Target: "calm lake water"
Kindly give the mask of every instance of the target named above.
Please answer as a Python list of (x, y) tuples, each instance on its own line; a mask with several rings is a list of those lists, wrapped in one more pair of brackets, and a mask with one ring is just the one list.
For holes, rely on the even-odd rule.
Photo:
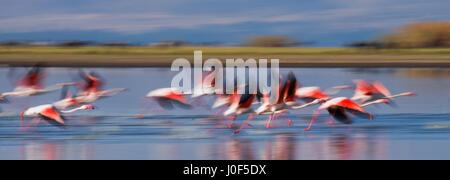
[[(351, 84), (353, 79), (363, 79), (382, 82), (395, 94), (407, 91), (417, 92), (418, 96), (410, 97), (403, 97), (396, 99), (396, 106), (382, 105), (367, 107), (367, 111), (375, 115), (374, 121), (355, 119), (355, 123), (351, 125), (338, 124), (331, 126), (326, 123), (328, 117), (324, 114), (309, 133), (303, 131), (315, 107), (290, 112), (286, 117), (294, 121), (294, 127), (283, 126), (284, 120), (278, 120), (280, 127), (272, 129), (264, 128), (265, 115), (251, 121), (253, 127), (244, 129), (239, 135), (232, 135), (233, 130), (218, 126), (218, 122), (227, 122), (215, 116), (215, 110), (206, 109), (200, 106), (190, 110), (179, 109), (171, 111), (162, 111), (149, 105), (142, 97), (151, 90), (170, 86), (171, 79), (176, 73), (167, 68), (86, 68), (98, 73), (107, 81), (104, 88), (129, 88), (126, 92), (99, 101), (94, 104), (98, 109), (76, 113), (69, 117), (69, 129), (61, 129), (44, 124), (40, 125), (35, 133), (16, 132), (19, 128), (19, 113), (27, 107), (51, 103), (60, 99), (60, 91), (44, 95), (27, 98), (10, 98), (11, 103), (0, 105), (2, 109), (0, 120), (0, 159), (206, 159), (357, 159), (450, 159), (450, 69), (427, 69), (399, 68), (393, 69), (375, 68), (363, 69), (341, 68), (282, 68), (281, 73), (293, 71), (303, 86), (319, 86), (325, 89), (337, 85)], [(74, 80), (78, 69), (58, 68), (49, 68), (45, 84), (50, 85)], [(1, 92), (12, 91), (13, 86), (8, 78), (9, 68), (0, 68)], [(339, 96), (351, 96), (353, 92), (349, 90), (341, 92)], [(134, 118), (139, 113), (148, 113), (147, 118)], [(236, 123), (241, 124), (248, 116), (241, 116)], [(204, 98), (203, 102), (212, 104), (213, 98)], [(19, 67), (15, 72), (24, 72)]]

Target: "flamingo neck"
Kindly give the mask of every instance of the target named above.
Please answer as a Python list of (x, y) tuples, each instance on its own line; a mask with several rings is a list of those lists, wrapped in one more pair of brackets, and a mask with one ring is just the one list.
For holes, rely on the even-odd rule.
[(390, 101), (387, 99), (381, 99), (379, 100), (378, 100), (366, 103), (361, 105), (361, 107), (365, 107), (370, 105), (375, 104), (387, 103)]
[(71, 110), (61, 111), (61, 113), (68, 114), (69, 113), (73, 113), (80, 110), (84, 110), (86, 108), (82, 107), (77, 107), (79, 108), (75, 108)]
[(369, 102), (361, 105), (361, 107), (365, 107), (373, 104), (378, 104), (381, 102), (374, 101), (373, 102)]
[(318, 104), (321, 102), (319, 99), (317, 99), (313, 101), (309, 103), (307, 103), (299, 106), (295, 106), (291, 108), (293, 109), (300, 109), (310, 106)]
[(408, 93), (400, 93), (400, 94), (389, 96), (388, 98), (392, 99), (393, 98), (405, 96), (409, 96), (412, 94)]

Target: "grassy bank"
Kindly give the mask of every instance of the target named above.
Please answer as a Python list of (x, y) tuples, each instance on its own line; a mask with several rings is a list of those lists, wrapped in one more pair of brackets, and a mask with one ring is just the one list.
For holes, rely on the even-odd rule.
[(0, 47), (0, 65), (17, 66), (32, 66), (37, 64), (41, 64), (49, 66), (82, 67), (169, 67), (173, 61), (178, 58), (186, 58), (192, 61), (194, 50), (203, 50), (203, 60), (210, 58), (218, 58), (222, 60), (229, 58), (233, 59), (240, 58), (247, 59), (251, 58), (258, 59), (280, 59), (280, 66), (285, 67), (450, 67), (450, 49), (367, 49), (345, 48), (266, 48), (244, 47), (190, 47), (168, 48), (144, 47), (31, 47)]
[(202, 50), (204, 54), (215, 55), (328, 55), (340, 55), (363, 54), (443, 54), (450, 54), (450, 48), (416, 49), (369, 49), (347, 48), (273, 48), (251, 47), (183, 47), (169, 48), (147, 47), (102, 47), (98, 46), (82, 47), (49, 47), (27, 46), (0, 46), (0, 54), (103, 54), (107, 55), (111, 54), (144, 55), (187, 55), (192, 54), (194, 50)]

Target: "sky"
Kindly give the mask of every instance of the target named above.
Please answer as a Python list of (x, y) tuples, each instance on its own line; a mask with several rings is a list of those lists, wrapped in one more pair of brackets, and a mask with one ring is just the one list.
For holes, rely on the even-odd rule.
[(315, 42), (311, 46), (341, 46), (352, 41), (369, 40), (388, 32), (404, 24), (422, 21), (437, 21), (450, 20), (450, 1), (444, 0), (320, 0), (311, 1), (291, 0), (230, 0), (224, 1), (212, 0), (67, 0), (0, 0), (0, 40), (36, 40), (41, 41), (64, 40), (117, 41), (127, 41), (144, 44), (151, 42), (171, 40), (181, 40), (193, 42), (220, 42), (230, 45), (238, 45), (250, 37), (261, 35), (278, 35), (289, 36), (301, 41)]

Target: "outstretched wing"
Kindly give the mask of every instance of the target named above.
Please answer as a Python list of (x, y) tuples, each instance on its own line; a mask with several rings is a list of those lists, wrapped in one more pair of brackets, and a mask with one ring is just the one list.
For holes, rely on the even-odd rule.
[(390, 92), (382, 83), (378, 82), (373, 82), (373, 84), (372, 84), (375, 89), (386, 97), (388, 97), (392, 96)]
[(64, 119), (62, 117), (55, 109), (48, 107), (50, 108), (47, 108), (40, 112), (40, 116), (41, 115), (45, 117), (53, 120), (57, 122), (58, 124), (65, 125)]

